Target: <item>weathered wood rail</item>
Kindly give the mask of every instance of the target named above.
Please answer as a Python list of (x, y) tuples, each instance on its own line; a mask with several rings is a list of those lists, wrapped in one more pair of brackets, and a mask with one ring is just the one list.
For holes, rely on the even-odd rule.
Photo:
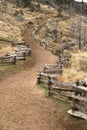
[(16, 58), (16, 60), (26, 60), (26, 53), (24, 52), (16, 52), (13, 54), (17, 56), (15, 56)]
[(46, 86), (47, 88), (48, 86), (49, 78), (53, 78), (53, 79), (57, 77), (59, 75), (57, 74), (50, 74), (43, 72), (39, 72), (37, 79), (37, 83), (40, 84), (42, 84)]
[(59, 62), (64, 65), (66, 64), (66, 60), (67, 61), (67, 65), (66, 66), (68, 65), (71, 58), (71, 55), (67, 54), (66, 55), (63, 51), (61, 54), (60, 52), (59, 58)]
[(31, 55), (31, 48), (25, 48), (19, 47), (21, 48), (17, 48), (15, 51), (15, 54), (20, 53), (21, 54), (25, 53), (26, 56)]
[(46, 64), (45, 63), (44, 68), (43, 72), (45, 73), (54, 74), (60, 74), (61, 76), (62, 72), (62, 65), (58, 64), (60, 65), (56, 64)]
[(5, 57), (0, 58), (0, 65), (3, 65), (8, 63), (12, 64), (16, 64), (17, 60), (26, 60), (26, 58), (25, 53), (14, 53), (12, 54), (11, 54)]
[(26, 43), (25, 41), (18, 41), (20, 42), (16, 41), (18, 42), (12, 42), (12, 46), (15, 46), (19, 45), (17, 46), (24, 45), (25, 47)]
[(2, 65), (6, 63), (9, 63), (16, 64), (16, 57), (14, 56), (10, 56), (8, 57), (2, 58), (4, 57), (0, 58), (0, 65)]
[(70, 98), (70, 96), (71, 98), (70, 93), (63, 93), (66, 92), (73, 92), (74, 90), (73, 91), (72, 86), (75, 84), (73, 83), (65, 82), (61, 82), (56, 79), (56, 78), (60, 76), (59, 74), (48, 74), (41, 72), (38, 74), (37, 81), (38, 82), (36, 83), (41, 84), (46, 87), (47, 87), (49, 91), (48, 94), (50, 96), (56, 93), (58, 96), (61, 95), (64, 97)]
[(52, 46), (48, 44), (45, 44), (45, 49), (51, 51), (53, 54), (53, 51), (55, 47)]
[(61, 67), (61, 64), (57, 63), (59, 64), (46, 64), (43, 66), (49, 69), (50, 68)]

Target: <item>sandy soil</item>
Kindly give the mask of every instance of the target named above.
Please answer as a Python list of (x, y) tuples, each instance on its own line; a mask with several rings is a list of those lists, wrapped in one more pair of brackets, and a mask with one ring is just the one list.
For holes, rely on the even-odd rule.
[(28, 31), (25, 34), (25, 36), (26, 42), (30, 44), (32, 48), (32, 55), (33, 59), (35, 59), (33, 63), (30, 65), (28, 70), (21, 73), (13, 76), (5, 80), (0, 82), (0, 130), (86, 130), (87, 126), (86, 127), (86, 122), (81, 120), (77, 120), (77, 119), (72, 117), (67, 114), (67, 110), (61, 105), (56, 102), (53, 101), (45, 95), (44, 91), (43, 91), (36, 85), (36, 81), (37, 73), (38, 71), (43, 69), (43, 65), (46, 63), (54, 63), (57, 61), (57, 57), (53, 55), (49, 52), (45, 50), (44, 49), (43, 47), (39, 46), (39, 44), (34, 41), (31, 35), (31, 30), (33, 29), (29, 27)]

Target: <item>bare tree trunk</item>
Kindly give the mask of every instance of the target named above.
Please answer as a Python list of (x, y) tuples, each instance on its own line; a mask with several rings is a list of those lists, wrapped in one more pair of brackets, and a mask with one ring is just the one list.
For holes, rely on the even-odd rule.
[(82, 29), (81, 22), (82, 22), (81, 17), (78, 22), (79, 24), (78, 33), (79, 37), (78, 35), (79, 47), (80, 50), (81, 48), (81, 37), (82, 39), (81, 33)]
[(81, 51), (81, 30), (79, 30), (79, 48)]
[(82, 0), (82, 13), (84, 10), (84, 1)]

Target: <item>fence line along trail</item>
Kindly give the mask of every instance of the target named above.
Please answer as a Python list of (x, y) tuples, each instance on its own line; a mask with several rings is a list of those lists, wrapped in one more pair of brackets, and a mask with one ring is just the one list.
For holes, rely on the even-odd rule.
[[(0, 82), (0, 129), (7, 130), (43, 130), (45, 129), (50, 130), (49, 126), (50, 127), (51, 127), (50, 122), (52, 125), (52, 120), (54, 119), (55, 121), (54, 113), (52, 117), (52, 114), (50, 119), (50, 113), (52, 113), (52, 111), (56, 111), (56, 107), (55, 109), (54, 107), (50, 110), (51, 105), (54, 106), (53, 103), (44, 96), (44, 92), (35, 85), (36, 81), (36, 77), (38, 72), (38, 70), (42, 69), (45, 63), (54, 63), (57, 61), (57, 57), (52, 55), (50, 52), (44, 50), (44, 48), (39, 46), (37, 42), (36, 44), (31, 36), (31, 34), (32, 28), (31, 30), (29, 29), (24, 36), (27, 43), (31, 46), (32, 50), (32, 57), (34, 60), (33, 64), (32, 62), (32, 67), (28, 68), (30, 69), (26, 71), (16, 75), (4, 81)], [(56, 120), (53, 128), (55, 129), (57, 121), (56, 123)]]
[[(32, 29), (34, 29), (29, 27), (24, 36), (25, 39), (27, 43), (31, 46), (32, 50), (32, 57), (33, 61), (29, 67), (29, 69), (28, 70), (21, 73), (13, 76), (5, 80), (0, 82), (0, 130), (71, 130), (81, 130), (82, 128), (83, 127), (79, 127), (79, 122), (77, 122), (72, 119), (72, 123), (70, 120), (70, 118), (68, 118), (65, 110), (62, 106), (55, 102), (54, 102), (45, 95), (44, 91), (37, 86), (36, 85), (36, 79), (38, 71), (42, 69), (45, 63), (46, 64), (51, 64), (55, 63), (58, 59), (57, 57), (53, 55), (48, 51), (47, 51), (36, 42), (33, 39), (31, 35)], [(74, 122), (74, 127), (73, 125)]]

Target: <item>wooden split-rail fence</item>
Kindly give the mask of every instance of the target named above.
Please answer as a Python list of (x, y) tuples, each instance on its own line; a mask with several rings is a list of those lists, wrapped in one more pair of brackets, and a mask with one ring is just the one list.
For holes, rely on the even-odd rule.
[(72, 86), (73, 92), (71, 96), (71, 102), (72, 100), (71, 108), (72, 109), (68, 110), (68, 113), (74, 116), (79, 117), (83, 119), (86, 119), (87, 121), (87, 84), (80, 85), (76, 85), (76, 84)]
[(69, 64), (71, 58), (71, 55), (70, 54), (66, 54), (63, 52), (61, 52), (59, 56), (59, 62), (65, 66), (67, 66), (68, 68)]
[(55, 47), (52, 46), (47, 43), (49, 42), (45, 40), (40, 38), (39, 37), (37, 34), (39, 30), (40, 30), (42, 26), (39, 27), (34, 29), (33, 33), (32, 31), (32, 36), (34, 37), (34, 41), (35, 39), (42, 47), (43, 45), (45, 49), (51, 51), (53, 54)]
[[(44, 46), (44, 48), (50, 51), (55, 54), (58, 53), (56, 49), (57, 48), (50, 45), (49, 44), (49, 40), (43, 39), (45, 38), (41, 39), (38, 35), (38, 33), (40, 30), (44, 25), (42, 26), (40, 25), (34, 29), (32, 33), (33, 38), (34, 36), (34, 40), (35, 40), (42, 46)], [(72, 46), (76, 46), (72, 43), (66, 43), (68, 44), (63, 43), (62, 46), (61, 46), (63, 51), (66, 50), (71, 50)], [(65, 59), (65, 56), (61, 59), (61, 63), (63, 60), (63, 62), (69, 59), (70, 57), (67, 56)]]
[[(83, 82), (82, 85), (79, 81), (77, 82), (64, 82), (57, 80), (59, 76), (60, 76), (62, 72), (61, 69), (62, 69), (61, 64), (45, 64), (44, 66), (44, 70), (38, 73), (37, 82), (38, 84), (42, 84), (44, 87), (48, 88), (48, 96), (53, 96), (59, 98), (61, 98), (66, 101), (66, 100), (71, 102), (71, 109), (69, 110), (68, 111), (69, 114), (80, 118), (87, 119), (87, 84)], [(50, 71), (51, 69), (53, 71)], [(49, 71), (47, 71), (48, 69)]]
[(2, 65), (8, 63), (16, 64), (17, 60), (26, 60), (26, 56), (30, 56), (31, 54), (31, 49), (29, 45), (27, 45), (23, 42), (15, 42), (11, 44), (13, 45), (11, 46), (15, 46), (16, 47), (15, 51), (9, 54), (4, 57), (1, 57), (0, 60), (0, 65)]
[(43, 72), (49, 74), (57, 74), (61, 75), (62, 73), (62, 64), (58, 63), (60, 64), (46, 64), (45, 63)]
[(70, 83), (58, 81), (57, 78), (60, 77), (61, 73), (60, 71), (56, 71), (56, 73), (51, 73), (53, 72), (50, 73), (46, 72), (42, 71), (44, 72), (40, 72), (38, 73), (37, 82), (38, 84), (42, 84), (44, 87), (48, 88), (49, 92), (48, 93), (49, 96), (54, 95), (60, 98), (62, 95), (63, 100), (67, 100), (67, 98), (70, 99), (71, 95), (71, 93), (66, 93), (69, 92), (73, 92), (72, 87), (74, 84), (75, 83)]
[[(42, 46), (44, 46), (45, 49), (50, 51), (51, 53), (56, 54), (57, 54), (57, 52), (56, 47), (51, 46), (49, 43), (49, 41), (47, 41), (44, 39), (39, 38), (39, 36), (37, 34), (40, 28), (36, 28), (32, 33), (32, 35), (37, 42)], [(62, 49), (59, 53), (59, 61), (57, 62), (59, 62), (65, 67), (66, 67), (70, 66), (70, 62), (71, 56), (72, 55), (64, 53), (64, 49), (65, 49), (63, 45), (62, 48)], [(68, 45), (67, 44), (67, 46), (68, 46)]]
[[(58, 81), (57, 79), (62, 73), (62, 65), (63, 67), (65, 63), (70, 61), (71, 55), (66, 54), (63, 52), (61, 52), (59, 56), (59, 59), (58, 64), (45, 64), (44, 66), (44, 70), (38, 73), (37, 82), (38, 84), (42, 84), (44, 86), (48, 88), (48, 95), (51, 96), (55, 96), (59, 98), (65, 99), (66, 101), (66, 99), (70, 101), (71, 103), (71, 109), (67, 112), (71, 115), (85, 119), (87, 119), (87, 87), (86, 89), (87, 85), (87, 84), (83, 84), (70, 82), (66, 82)], [(48, 42), (39, 38), (36, 34), (38, 31), (39, 30), (32, 32), (32, 36), (33, 35), (35, 40), (38, 41), (39, 41), (40, 45), (44, 46), (46, 50), (47, 49), (50, 50), (52, 53), (54, 48), (48, 44)]]

